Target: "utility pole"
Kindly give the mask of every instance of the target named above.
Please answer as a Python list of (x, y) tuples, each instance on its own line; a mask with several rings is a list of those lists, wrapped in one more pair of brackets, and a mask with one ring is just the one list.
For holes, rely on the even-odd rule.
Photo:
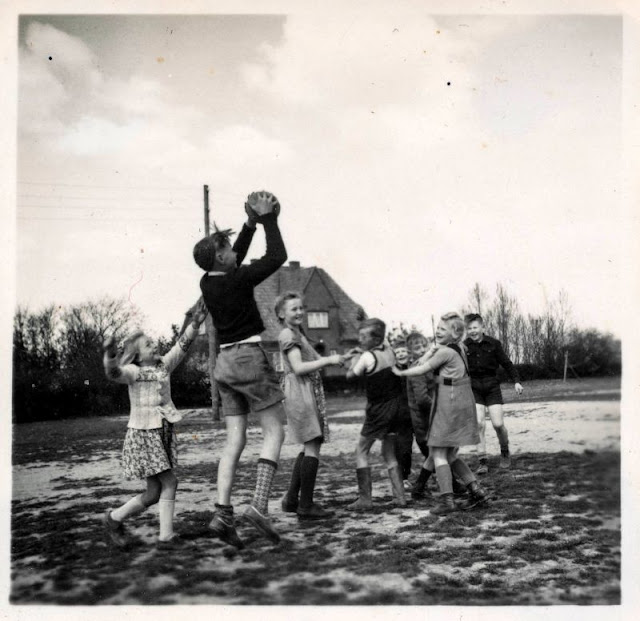
[(565, 350), (564, 355), (564, 366), (563, 379), (563, 383), (566, 383), (567, 376), (568, 362), (568, 350)]
[[(212, 407), (212, 416), (214, 421), (221, 421), (220, 408), (220, 399), (216, 381), (214, 375), (217, 357), (217, 334), (210, 313), (206, 317), (205, 324), (205, 328), (208, 340), (208, 369), (210, 381), (210, 388)], [(209, 236), (210, 232), (209, 192), (208, 185), (204, 185), (204, 220), (205, 236)]]

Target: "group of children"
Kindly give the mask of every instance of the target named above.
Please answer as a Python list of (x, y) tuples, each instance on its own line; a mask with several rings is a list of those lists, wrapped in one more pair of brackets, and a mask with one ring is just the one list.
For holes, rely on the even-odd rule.
[[(394, 349), (385, 343), (385, 325), (380, 319), (365, 319), (359, 327), (359, 346), (343, 355), (319, 356), (304, 334), (304, 300), (299, 292), (287, 292), (276, 300), (274, 311), (283, 328), (278, 339), (284, 367), (282, 379), (276, 373), (259, 341), (264, 325), (254, 297), (254, 288), (276, 271), (288, 258), (278, 226), (279, 202), (270, 192), (251, 193), (245, 205), (248, 218), (232, 247), (230, 230), (217, 230), (197, 243), (192, 255), (204, 273), (200, 283), (202, 295), (184, 332), (166, 356), (159, 357), (155, 344), (140, 331), (127, 338), (120, 359), (113, 338), (106, 340), (104, 362), (107, 377), (128, 385), (131, 410), (123, 451), (124, 476), (146, 480), (147, 490), (104, 516), (104, 528), (112, 543), (123, 548), (133, 541), (124, 528), (124, 521), (159, 502), (160, 529), (158, 545), (172, 547), (181, 542), (172, 529), (177, 480), (173, 471), (177, 463), (177, 444), (173, 424), (181, 418), (170, 396), (169, 375), (185, 355), (207, 313), (211, 315), (220, 348), (214, 374), (220, 393), (226, 429), (225, 446), (218, 464), (217, 500), (209, 531), (224, 542), (241, 549), (244, 545), (236, 530), (236, 519), (242, 519), (276, 544), (281, 538), (268, 516), (268, 502), (279, 459), (286, 419), (289, 438), (302, 446), (293, 466), (289, 487), (281, 501), (282, 511), (296, 514), (301, 521), (329, 518), (333, 512), (313, 501), (321, 446), (330, 438), (320, 369), (332, 365), (347, 367), (347, 378), (362, 377), (367, 397), (366, 415), (356, 448), (356, 477), (359, 497), (348, 508), (362, 511), (372, 508), (372, 481), (369, 453), (375, 441), (380, 439), (395, 506), (406, 507), (405, 487), (410, 472), (413, 437), (425, 460), (410, 489), (413, 500), (429, 498), (426, 483), (434, 474), (441, 493), (429, 512), (438, 516), (488, 503), (487, 494), (458, 453), (459, 446), (479, 444), (478, 423), (465, 348), (461, 342), (466, 327), (461, 316), (451, 312), (440, 319), (432, 348), (424, 336), (414, 331)], [(246, 443), (247, 413), (257, 414), (263, 434), (253, 498), (239, 516), (234, 515), (232, 493), (236, 470)], [(261, 259), (242, 265), (258, 224), (264, 227), (267, 249)], [(455, 503), (454, 493), (465, 496)]]

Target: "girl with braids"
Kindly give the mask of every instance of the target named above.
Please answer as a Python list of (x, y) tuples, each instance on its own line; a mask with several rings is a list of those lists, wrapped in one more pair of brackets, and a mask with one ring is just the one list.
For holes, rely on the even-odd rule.
[(333, 365), (342, 365), (349, 356), (333, 355), (324, 358), (318, 354), (307, 340), (302, 327), (305, 313), (301, 293), (289, 291), (279, 296), (275, 303), (275, 314), (283, 327), (278, 339), (284, 367), (283, 386), (285, 397), (284, 405), (288, 423), (288, 435), (292, 441), (303, 445), (303, 449), (295, 460), (289, 489), (282, 498), (282, 511), (297, 514), (300, 520), (329, 518), (334, 512), (325, 510), (313, 501), (321, 445), (329, 439), (329, 430), (326, 415), (325, 400), (320, 369)]
[(459, 446), (478, 444), (479, 438), (475, 405), (464, 347), (461, 343), (465, 327), (463, 319), (456, 313), (447, 313), (441, 317), (435, 336), (436, 344), (412, 367), (406, 370), (394, 369), (396, 375), (406, 377), (422, 375), (430, 371), (435, 374), (436, 390), (427, 436), (427, 442), (430, 453), (429, 461), (433, 460), (436, 476), (441, 493), (438, 505), (430, 510), (433, 515), (445, 515), (458, 510), (453, 497), (453, 476), (460, 479), (467, 487), (469, 499), (461, 508), (468, 509), (488, 502), (488, 496), (466, 464), (458, 455)]

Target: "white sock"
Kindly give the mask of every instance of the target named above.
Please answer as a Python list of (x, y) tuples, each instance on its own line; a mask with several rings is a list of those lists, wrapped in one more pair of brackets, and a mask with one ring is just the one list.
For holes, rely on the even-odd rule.
[(125, 519), (143, 512), (147, 507), (142, 502), (138, 496), (136, 496), (120, 507), (111, 512), (111, 518), (116, 521), (121, 522)]
[(161, 499), (159, 501), (159, 512), (160, 528), (159, 541), (168, 541), (174, 536), (173, 525), (173, 518), (174, 514), (175, 500)]

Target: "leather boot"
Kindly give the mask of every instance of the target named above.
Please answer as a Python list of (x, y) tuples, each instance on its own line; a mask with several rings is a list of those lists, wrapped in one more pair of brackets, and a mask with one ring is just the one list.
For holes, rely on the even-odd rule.
[(447, 492), (441, 494), (439, 498), (436, 506), (430, 509), (430, 513), (437, 516), (450, 514), (455, 512), (459, 509), (455, 504), (452, 492)]
[(393, 503), (397, 506), (403, 507), (407, 505), (407, 502), (404, 495), (404, 487), (401, 470), (400, 466), (396, 464), (393, 468), (388, 469), (388, 473), (391, 483), (393, 496), (394, 498)]
[(468, 492), (468, 500), (459, 507), (463, 510), (468, 510), (477, 507), (485, 506), (489, 504), (489, 495), (484, 488), (481, 487), (477, 481), (473, 481), (467, 486)]
[(355, 502), (348, 505), (347, 509), (359, 511), (368, 510), (372, 508), (372, 492), (371, 467), (366, 467), (356, 469), (358, 488), (359, 498)]
[(411, 495), (414, 500), (422, 499), (431, 497), (431, 493), (426, 486), (429, 479), (433, 473), (429, 469), (421, 468), (420, 472), (412, 487), (411, 491)]

